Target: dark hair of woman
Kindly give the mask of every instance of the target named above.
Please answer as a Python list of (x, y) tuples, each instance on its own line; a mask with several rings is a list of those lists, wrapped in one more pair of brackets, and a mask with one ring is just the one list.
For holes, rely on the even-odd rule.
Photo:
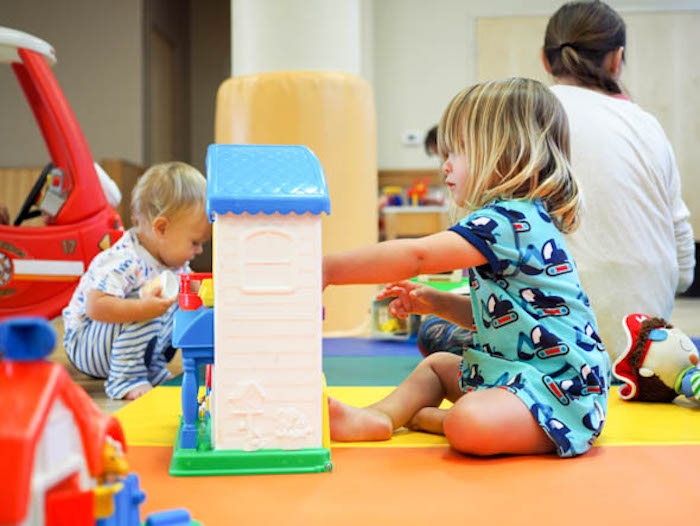
[(623, 93), (620, 84), (605, 67), (605, 58), (608, 53), (625, 47), (626, 41), (626, 27), (624, 21), (616, 11), (604, 2), (596, 0), (572, 2), (565, 4), (552, 15), (546, 28), (544, 44), (544, 52), (554, 77), (570, 77), (583, 87), (603, 90), (612, 94)]
[(429, 129), (425, 136), (424, 141), (424, 147), (425, 151), (428, 156), (437, 155), (438, 151), (438, 142), (437, 140), (438, 126), (436, 125)]

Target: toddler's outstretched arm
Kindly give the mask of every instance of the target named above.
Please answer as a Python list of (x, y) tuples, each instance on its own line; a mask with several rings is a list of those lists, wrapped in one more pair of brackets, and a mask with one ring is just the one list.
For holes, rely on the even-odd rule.
[(413, 277), (419, 274), (444, 272), (476, 266), (486, 263), (486, 258), (472, 245), (455, 232), (446, 231), (421, 238), (392, 240), (341, 253), (326, 255), (323, 261), (323, 286), (345, 284), (380, 283), (394, 282)]
[(435, 314), (441, 318), (466, 328), (471, 328), (473, 320), (470, 297), (438, 290), (432, 287), (409, 281), (402, 281), (388, 284), (377, 296), (379, 300), (390, 297), (397, 298), (389, 304), (389, 310), (392, 315), (399, 318), (405, 318), (410, 314)]

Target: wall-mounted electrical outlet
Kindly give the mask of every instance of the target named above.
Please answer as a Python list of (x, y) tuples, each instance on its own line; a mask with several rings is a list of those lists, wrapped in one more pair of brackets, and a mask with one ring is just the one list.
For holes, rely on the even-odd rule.
[(401, 138), (402, 144), (405, 146), (409, 146), (413, 147), (422, 145), (424, 136), (423, 132), (419, 130), (407, 130), (402, 133)]

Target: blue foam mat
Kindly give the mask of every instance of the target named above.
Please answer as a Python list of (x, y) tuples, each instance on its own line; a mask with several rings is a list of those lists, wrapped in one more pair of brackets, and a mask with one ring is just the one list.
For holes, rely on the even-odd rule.
[(391, 356), (420, 357), (421, 355), (414, 340), (405, 342), (399, 341), (386, 341), (367, 338), (323, 338), (323, 357), (340, 356)]

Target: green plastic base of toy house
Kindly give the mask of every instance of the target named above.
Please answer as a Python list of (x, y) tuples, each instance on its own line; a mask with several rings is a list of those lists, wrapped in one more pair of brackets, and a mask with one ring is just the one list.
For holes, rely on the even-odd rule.
[(210, 420), (198, 423), (197, 449), (185, 449), (180, 447), (180, 431), (182, 427), (182, 417), (181, 417), (169, 473), (174, 476), (203, 476), (300, 473), (326, 472), (333, 470), (330, 458), (330, 450), (325, 448), (312, 448), (296, 450), (266, 449), (254, 451), (232, 450), (212, 450), (211, 445)]

